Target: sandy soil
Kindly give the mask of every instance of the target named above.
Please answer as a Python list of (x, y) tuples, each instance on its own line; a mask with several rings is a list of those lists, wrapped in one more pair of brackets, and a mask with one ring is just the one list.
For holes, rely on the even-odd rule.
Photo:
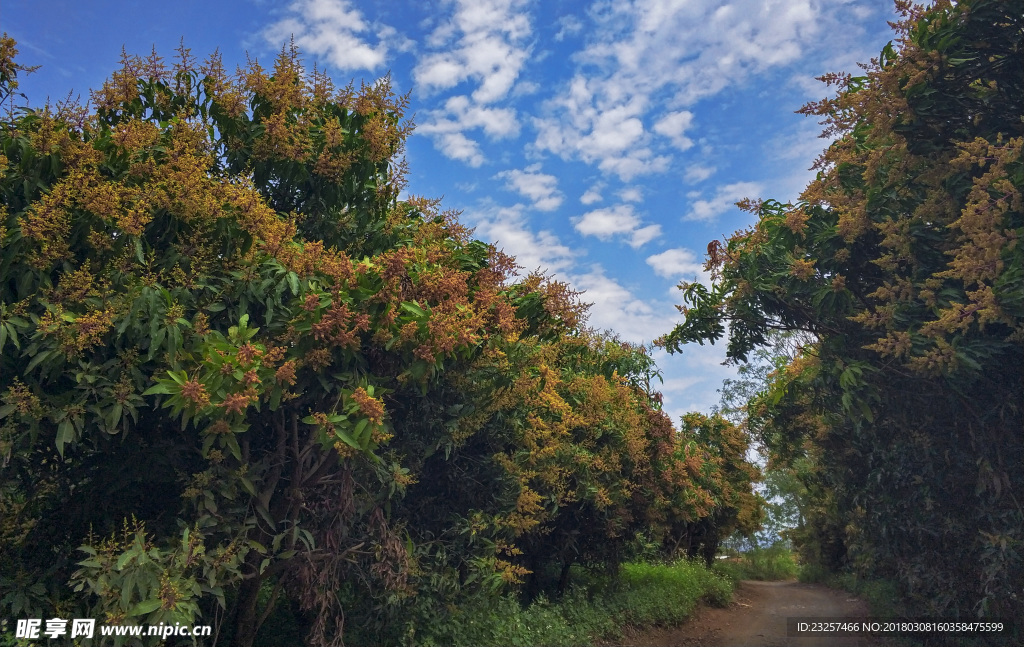
[(627, 636), (622, 645), (641, 647), (675, 647), (690, 646), (713, 647), (863, 647), (878, 645), (867, 638), (855, 637), (787, 637), (787, 617), (819, 617), (823, 618), (862, 617), (869, 615), (866, 604), (844, 592), (818, 585), (795, 582), (767, 582), (743, 581), (736, 589), (733, 602), (727, 609), (701, 607), (690, 621), (678, 628), (647, 631)]

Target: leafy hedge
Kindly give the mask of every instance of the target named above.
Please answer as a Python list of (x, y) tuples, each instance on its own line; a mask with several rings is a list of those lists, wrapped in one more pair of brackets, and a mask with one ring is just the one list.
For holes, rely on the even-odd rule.
[(639, 532), (674, 551), (694, 552), (743, 525), (756, 525), (759, 510), (742, 435), (722, 419), (698, 416), (675, 430), (651, 384), (658, 372), (647, 350), (586, 329), (585, 308), (567, 287), (539, 276), (517, 277), (514, 260), (477, 239), (435, 201), (403, 195), (407, 98), (394, 95), (388, 82), (338, 89), (321, 73), (306, 74), (296, 51), (284, 51), (269, 71), (256, 62), (228, 76), (216, 55), (199, 64), (184, 47), (173, 65), (126, 55), (121, 68), (92, 98), (93, 111), (71, 104), (32, 110), (12, 104), (19, 72), (14, 41), (0, 39), (0, 94), (7, 115), (0, 124), (0, 612), (7, 617), (94, 617), (113, 624), (213, 623), (220, 639), (246, 647), (288, 613), (300, 620), (308, 645), (340, 645), (352, 631), (384, 631), (417, 608), (439, 611), (518, 592), (528, 599), (567, 589), (573, 563), (615, 569)]
[(790, 535), (809, 565), (897, 583), (901, 599), (910, 613), (954, 617), (1024, 617), (1024, 246), (1024, 120), (1024, 76), (1019, 3), (1002, 0), (967, 0), (920, 7), (902, 3), (897, 45), (888, 44), (861, 76), (829, 75), (823, 79), (838, 88), (837, 96), (808, 105), (803, 112), (823, 118), (827, 134), (838, 137), (817, 162), (818, 174), (795, 205), (768, 201), (748, 205), (758, 216), (757, 224), (710, 248), (715, 287), (690, 286), (686, 320), (664, 340), (671, 349), (686, 341), (721, 338), (729, 328), (729, 355), (740, 362), (780, 330), (797, 331), (808, 343), (748, 406), (751, 428), (772, 452), (772, 469), (791, 469), (803, 481), (808, 497), (801, 526)]

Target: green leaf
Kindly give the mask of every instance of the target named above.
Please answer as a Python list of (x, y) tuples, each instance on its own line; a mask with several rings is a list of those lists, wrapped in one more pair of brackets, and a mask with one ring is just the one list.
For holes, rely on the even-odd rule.
[(148, 389), (142, 393), (143, 396), (159, 394), (172, 394), (173, 392), (168, 384), (164, 383), (158, 383)]
[(162, 606), (162, 601), (159, 599), (151, 599), (139, 603), (132, 608), (128, 613), (129, 616), (141, 616), (146, 615), (158, 609)]
[(261, 554), (267, 554), (267, 549), (264, 545), (259, 542), (255, 540), (249, 540), (248, 542), (249, 546)]
[(339, 429), (335, 429), (335, 435), (341, 440), (350, 446), (356, 449), (361, 450), (363, 449), (357, 441), (347, 432), (343, 430)]
[(109, 420), (109, 427), (116, 428), (122, 417), (123, 405), (120, 403), (115, 403), (111, 409)]
[(25, 373), (29, 373), (38, 365), (56, 353), (58, 351), (52, 350), (45, 351), (42, 351), (36, 354), (26, 367)]
[(167, 371), (168, 376), (180, 385), (184, 385), (184, 384), (188, 379), (187, 373), (183, 370), (179, 371)]
[(75, 437), (75, 431), (71, 419), (65, 419), (58, 424), (58, 428), (55, 442), (59, 454), (63, 459), (65, 445), (73, 441)]
[(364, 418), (359, 421), (355, 426), (353, 433), (353, 435), (359, 444), (359, 449), (364, 449), (368, 446), (368, 442), (370, 434), (366, 433), (366, 438), (363, 438), (363, 432), (368, 430), (370, 419)]
[(255, 496), (257, 495), (256, 489), (251, 481), (245, 476), (240, 476), (239, 480), (243, 487), (250, 495)]
[(401, 306), (403, 310), (422, 318), (428, 314), (420, 307), (417, 304), (409, 302), (402, 302)]
[(123, 569), (128, 562), (136, 556), (135, 551), (129, 551), (122, 554), (118, 559), (116, 563), (115, 570), (119, 571)]
[(255, 504), (255, 508), (258, 513), (269, 526), (271, 530), (275, 530), (276, 524), (266, 507), (259, 503)]
[(866, 420), (870, 423), (874, 423), (874, 414), (867, 402), (861, 400), (859, 404), (862, 414)]
[(241, 461), (242, 457), (240, 448), (234, 434), (232, 433), (225, 436), (225, 443), (236, 460)]
[(155, 355), (163, 345), (167, 334), (167, 328), (159, 328), (152, 338), (149, 351), (149, 357), (154, 357)]

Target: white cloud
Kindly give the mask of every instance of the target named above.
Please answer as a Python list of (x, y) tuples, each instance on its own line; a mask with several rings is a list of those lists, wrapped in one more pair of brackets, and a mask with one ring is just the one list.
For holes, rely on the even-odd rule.
[(585, 156), (595, 159), (621, 154), (633, 147), (644, 137), (644, 128), (642, 122), (637, 116), (640, 112), (640, 105), (632, 104), (613, 108), (599, 113), (594, 120), (591, 132), (581, 137), (577, 144), (580, 150)]
[(641, 148), (636, 150), (625, 153), (621, 156), (602, 159), (598, 165), (599, 169), (607, 173), (616, 175), (626, 182), (638, 176), (664, 172), (669, 166), (671, 159), (666, 156), (654, 156), (648, 148)]
[(694, 142), (684, 135), (685, 131), (691, 127), (693, 119), (693, 113), (688, 111), (670, 112), (656, 122), (652, 130), (657, 133), (666, 137), (681, 151), (687, 150), (693, 146)]
[(658, 390), (665, 395), (672, 393), (680, 393), (684, 392), (703, 381), (702, 377), (694, 375), (690, 376), (666, 379), (663, 383), (657, 385)]
[(478, 129), (491, 139), (504, 139), (515, 136), (520, 131), (515, 110), (508, 108), (487, 107), (474, 103), (466, 96), (453, 96), (446, 101), (443, 108), (429, 112), (425, 123), (417, 127), (417, 132), (431, 136), (434, 140), (435, 146), (447, 157), (465, 162), (473, 167), (479, 167), (485, 160), (478, 143), (467, 136), (464, 131)]
[(704, 274), (703, 265), (698, 259), (694, 252), (685, 248), (674, 248), (648, 257), (646, 261), (654, 270), (660, 276), (671, 279), (699, 277)]
[(701, 182), (712, 176), (716, 172), (717, 168), (710, 166), (704, 166), (697, 164), (693, 164), (686, 167), (684, 175), (684, 179), (687, 183), (694, 184)]
[(492, 108), (473, 103), (466, 96), (453, 96), (445, 102), (443, 109), (431, 112), (428, 121), (417, 129), (420, 132), (433, 135), (438, 133), (459, 132), (470, 129), (482, 129), (485, 134), (493, 139), (504, 139), (518, 134), (519, 128), (515, 110), (508, 108)]
[(583, 22), (576, 16), (570, 14), (562, 17), (557, 21), (561, 29), (555, 34), (554, 39), (559, 42), (563, 40), (568, 36), (573, 36), (581, 32), (584, 26)]
[(620, 199), (626, 202), (634, 202), (638, 203), (643, 201), (643, 193), (639, 187), (629, 187), (621, 190), (617, 194)]
[[(441, 109), (429, 111), (418, 131), (432, 137), (437, 148), (446, 156), (464, 161), (471, 166), (480, 166), (485, 160), (479, 146), (465, 131), (480, 128), (491, 139), (517, 136), (520, 127), (514, 109), (491, 107), (497, 102), (508, 100), (530, 52), (528, 43), (532, 30), (525, 0), (454, 0), (445, 4), (455, 7), (451, 19), (442, 22), (425, 40), (429, 50), (420, 57), (412, 73), (417, 88), (425, 95), (451, 89), (465, 82), (475, 83), (475, 89), (468, 93), (450, 97)], [(470, 148), (467, 142), (472, 143), (473, 154), (466, 153)]]
[(540, 173), (540, 163), (529, 166), (523, 170), (514, 169), (498, 173), (495, 177), (506, 180), (506, 188), (517, 192), (533, 201), (533, 208), (543, 211), (552, 211), (558, 208), (562, 203), (564, 196), (557, 188), (558, 182), (556, 176)]
[(376, 45), (367, 40), (372, 26), (364, 20), (362, 13), (347, 0), (297, 0), (287, 7), (292, 15), (268, 26), (263, 33), (265, 39), (276, 46), (286, 43), (292, 38), (303, 52), (325, 57), (332, 66), (343, 71), (364, 70), (377, 70), (386, 63), (388, 49), (387, 43), (393, 39), (383, 36), (394, 36), (394, 29), (387, 27), (379, 27)]
[(656, 224), (644, 226), (640, 217), (636, 215), (632, 206), (628, 204), (621, 204), (615, 206), (593, 210), (579, 217), (573, 218), (575, 229), (585, 236), (594, 236), (602, 240), (609, 240), (615, 237), (624, 237), (632, 248), (637, 248), (661, 235), (661, 226)]
[(734, 366), (722, 364), (726, 359), (726, 346), (721, 342), (715, 345), (704, 345), (688, 344), (681, 354), (669, 355), (663, 351), (656, 351), (654, 357), (665, 374), (665, 383), (658, 388), (664, 394), (664, 409), (677, 423), (680, 416), (688, 412), (695, 411), (710, 413), (711, 408), (721, 400), (718, 392), (724, 379), (737, 377), (737, 371)]
[(637, 248), (655, 239), (661, 235), (662, 231), (660, 225), (655, 224), (643, 227), (634, 231), (630, 239), (629, 243), (632, 248)]
[(809, 168), (817, 157), (832, 143), (832, 139), (822, 139), (820, 135), (823, 127), (815, 121), (805, 120), (784, 132), (780, 132), (775, 136), (763, 143), (763, 149), (778, 159), (795, 161), (794, 166), (801, 166), (805, 169)]
[(607, 276), (601, 265), (593, 265), (587, 273), (570, 276), (570, 283), (575, 289), (585, 291), (581, 299), (592, 304), (588, 324), (598, 329), (606, 329), (615, 331), (625, 340), (638, 343), (651, 341), (671, 329), (678, 314), (671, 304), (654, 302), (650, 303), (638, 297), (631, 291), (613, 278)]
[[(694, 117), (687, 107), (751, 76), (797, 61), (808, 43), (814, 43), (821, 29), (821, 6), (813, 0), (735, 0), (730, 4), (660, 0), (600, 2), (589, 13), (593, 23), (585, 29), (590, 35), (586, 46), (576, 57), (577, 71), (565, 90), (545, 104), (545, 113), (534, 122), (538, 133), (534, 146), (572, 160), (576, 158), (625, 179), (666, 170), (672, 158), (659, 151), (660, 141), (652, 133), (668, 139), (677, 151), (687, 150), (694, 144), (685, 134)], [(655, 117), (651, 132), (645, 130), (642, 123)]]
[(627, 181), (639, 175), (660, 172), (668, 168), (670, 157), (656, 154), (648, 144), (650, 136), (644, 128), (641, 118), (645, 104), (640, 98), (602, 111), (593, 106), (594, 96), (586, 80), (577, 74), (566, 94), (549, 102), (549, 108), (562, 113), (562, 117), (543, 117), (534, 119), (534, 125), (538, 133), (535, 145), (538, 149), (552, 152), (567, 160), (578, 157), (585, 162), (595, 164), (604, 172), (617, 175)]
[(439, 151), (447, 157), (464, 162), (470, 166), (476, 168), (482, 165), (485, 159), (477, 143), (467, 137), (461, 132), (441, 132), (434, 136), (434, 142)]
[(513, 88), (510, 97), (517, 98), (532, 95), (541, 91), (542, 87), (540, 84), (532, 81), (520, 80), (515, 85)]
[(464, 81), (471, 80), (480, 83), (472, 95), (473, 100), (480, 103), (489, 103), (504, 98), (512, 88), (530, 52), (525, 43), (531, 32), (529, 17), (524, 10), (527, 3), (523, 0), (456, 0), (453, 18), (437, 29), (428, 40), (428, 44), (439, 51), (427, 53), (420, 58), (413, 72), (414, 81), (425, 93), (452, 88)]
[(582, 204), (589, 205), (603, 200), (603, 196), (600, 194), (603, 187), (601, 184), (596, 184), (586, 191), (579, 199)]
[(685, 216), (684, 220), (710, 220), (734, 208), (735, 203), (745, 198), (757, 199), (764, 191), (764, 185), (754, 182), (738, 182), (718, 187), (714, 195), (710, 198), (696, 200), (691, 206), (691, 211)]
[(537, 269), (552, 273), (562, 272), (571, 267), (578, 253), (563, 244), (554, 233), (547, 230), (533, 232), (524, 213), (524, 206), (500, 207), (492, 205), (485, 205), (479, 209), (467, 211), (463, 219), (476, 228), (474, 236), (479, 239), (495, 243), (498, 248), (515, 257), (517, 262), (527, 273)]

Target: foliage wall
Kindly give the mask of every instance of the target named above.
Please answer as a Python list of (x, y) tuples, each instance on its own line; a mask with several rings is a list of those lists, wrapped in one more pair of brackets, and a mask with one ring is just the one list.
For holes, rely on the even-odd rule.
[[(710, 421), (716, 433), (674, 429), (650, 384), (658, 372), (646, 351), (585, 328), (585, 308), (567, 287), (539, 276), (516, 279), (514, 260), (478, 240), (432, 200), (404, 196), (403, 144), (412, 127), (388, 82), (337, 89), (322, 72), (306, 73), (296, 52), (284, 50), (270, 71), (253, 62), (229, 76), (216, 56), (200, 64), (183, 48), (174, 64), (125, 55), (121, 68), (91, 99), (92, 110), (68, 103), (37, 109), (16, 107), (15, 43), (5, 36), (0, 45), (0, 95), (7, 110), (0, 129), (0, 607), (5, 617), (94, 617), (108, 623), (212, 623), (221, 644), (250, 645), (287, 618), (298, 634), (281, 640), (335, 646), (354, 631), (367, 640), (414, 641), (418, 625), (473, 596), (565, 589), (571, 563), (613, 568), (626, 558), (637, 537), (690, 550), (757, 519), (751, 469), (729, 423)], [(698, 537), (692, 528), (711, 516), (716, 526)]]
[(1024, 185), (1024, 76), (1020, 3), (995, 0), (973, 0), (921, 8), (902, 3), (897, 45), (889, 44), (860, 76), (830, 75), (822, 79), (839, 89), (835, 97), (805, 106), (804, 113), (820, 116), (834, 142), (817, 160), (818, 175), (794, 206), (771, 201), (748, 205), (759, 215), (755, 226), (709, 248), (715, 288), (689, 287), (685, 322), (663, 340), (671, 349), (686, 341), (722, 338), (729, 323), (729, 356), (740, 361), (779, 331), (797, 331), (810, 339), (798, 356), (774, 376), (772, 385), (749, 405), (750, 423), (771, 450), (776, 466), (795, 466), (810, 496), (800, 540), (807, 557), (829, 567), (897, 581), (910, 608), (919, 612), (967, 616), (1024, 617), (1024, 269), (1022, 189)]

